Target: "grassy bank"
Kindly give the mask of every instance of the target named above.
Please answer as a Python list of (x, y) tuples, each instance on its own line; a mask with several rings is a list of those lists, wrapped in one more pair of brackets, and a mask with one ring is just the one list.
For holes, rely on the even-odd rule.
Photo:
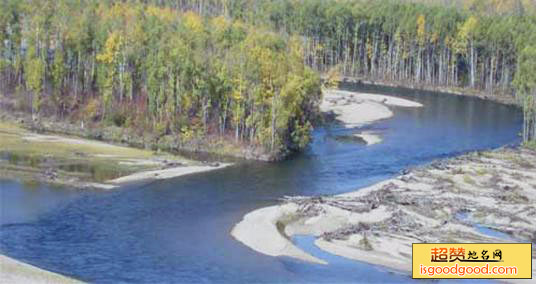
[[(53, 184), (66, 185), (81, 188), (100, 188), (109, 189), (121, 184), (117, 179), (141, 173), (152, 173), (156, 176), (162, 171), (168, 174), (171, 168), (173, 174), (186, 173), (192, 173), (191, 167), (195, 167), (196, 171), (211, 168), (215, 168), (220, 165), (209, 165), (164, 152), (157, 152), (109, 144), (102, 142), (74, 137), (36, 133), (23, 128), (18, 124), (10, 122), (0, 121), (0, 176), (10, 178), (20, 179), (25, 182), (44, 182)], [(137, 180), (132, 178), (126, 180), (133, 181)]]

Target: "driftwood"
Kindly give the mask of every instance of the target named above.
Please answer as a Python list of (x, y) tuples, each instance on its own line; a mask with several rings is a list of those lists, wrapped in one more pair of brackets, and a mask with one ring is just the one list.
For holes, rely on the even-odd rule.
[(398, 197), (391, 191), (399, 188), (395, 183), (388, 183), (379, 190), (365, 196), (353, 197), (334, 196), (330, 197), (322, 196), (316, 196), (312, 197), (304, 196), (284, 196), (281, 200), (285, 203), (293, 203), (299, 206), (298, 212), (299, 212), (308, 216), (315, 216), (324, 211), (323, 206), (329, 206), (345, 210), (356, 213), (364, 213), (376, 208), (381, 204), (386, 204), (395, 203), (405, 205), (411, 204), (408, 198)]

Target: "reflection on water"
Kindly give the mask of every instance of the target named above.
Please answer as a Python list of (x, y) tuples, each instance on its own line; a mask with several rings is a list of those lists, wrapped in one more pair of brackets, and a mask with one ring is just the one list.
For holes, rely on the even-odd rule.
[(3, 151), (0, 151), (0, 160), (2, 160), (10, 164), (15, 165), (19, 165), (35, 167), (42, 164), (46, 162), (46, 158), (39, 157), (27, 155), (20, 155), (16, 153), (7, 152)]
[(132, 282), (158, 283), (175, 282), (222, 282), (231, 283), (254, 282), (319, 282), (323, 283), (360, 282), (404, 282), (412, 280), (405, 276), (389, 273), (380, 268), (341, 259), (324, 266), (310, 264), (287, 258), (278, 258), (261, 255), (244, 246), (229, 235), (230, 230), (247, 212), (260, 207), (275, 204), (282, 195), (312, 195), (348, 192), (392, 176), (405, 168), (423, 164), (437, 158), (447, 157), (468, 151), (492, 148), (519, 141), (518, 135), (522, 117), (517, 109), (477, 99), (424, 92), (366, 87), (365, 91), (397, 95), (423, 103), (425, 107), (416, 109), (395, 108), (395, 117), (365, 127), (382, 132), (383, 142), (370, 146), (335, 140), (336, 135), (350, 135), (355, 130), (333, 127), (317, 128), (314, 133), (314, 140), (309, 150), (291, 160), (275, 164), (256, 162), (244, 162), (221, 170), (161, 181), (142, 187), (132, 187), (110, 192), (59, 193), (45, 188), (36, 198), (36, 204), (44, 204), (30, 215), (16, 210), (32, 212), (31, 207), (15, 205), (28, 202), (19, 196), (26, 188), (17, 183), (0, 181), (2, 192), (13, 192), (2, 196), (2, 216), (3, 224), (0, 231), (0, 252), (39, 266), (89, 281), (103, 283)]
[(87, 164), (79, 163), (71, 163), (59, 164), (57, 167), (61, 170), (72, 173), (79, 173), (88, 176), (90, 180), (98, 181), (101, 182), (106, 181), (120, 177), (126, 175), (130, 173), (130, 171), (123, 170), (117, 167), (111, 166), (104, 163)]
[(0, 166), (3, 162), (10, 165), (30, 167), (40, 169), (58, 169), (78, 177), (93, 181), (102, 182), (120, 177), (132, 173), (132, 171), (127, 169), (114, 166), (114, 163), (108, 163), (105, 161), (91, 160), (93, 161), (83, 160), (63, 159), (55, 157), (46, 157), (31, 155), (25, 155), (17, 153), (1, 151), (0, 154)]

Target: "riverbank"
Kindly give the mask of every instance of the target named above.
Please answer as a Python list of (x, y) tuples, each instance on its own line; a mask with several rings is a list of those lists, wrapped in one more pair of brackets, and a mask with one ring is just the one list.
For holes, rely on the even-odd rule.
[[(435, 162), (425, 166), (405, 171), (399, 176), (351, 193), (328, 197), (287, 197), (282, 204), (269, 207), (274, 216), (282, 216), (270, 222), (278, 227), (262, 228), (264, 238), (277, 240), (276, 236), (272, 238), (267, 234), (289, 236), (297, 234), (315, 235), (315, 243), (319, 248), (340, 256), (386, 267), (395, 271), (411, 273), (411, 244), (425, 242), (434, 243), (449, 242), (536, 242), (536, 151), (522, 148), (472, 153), (449, 159)], [(257, 252), (266, 253), (266, 243), (251, 243), (244, 236), (246, 230), (255, 235), (260, 226), (268, 226), (250, 218), (244, 218), (232, 231), (233, 236)], [(285, 250), (280, 250), (277, 255), (295, 257), (308, 260)], [(286, 248), (293, 245), (286, 237)], [(246, 216), (255, 216), (255, 210)], [(536, 273), (535, 265), (532, 273)]]
[(13, 259), (3, 255), (0, 255), (0, 283), (12, 284), (43, 283), (83, 283), (83, 282), (52, 272), (41, 269), (36, 267)]
[[(324, 91), (323, 95), (323, 99), (320, 105), (320, 110), (327, 120), (333, 120), (340, 125), (346, 128), (358, 128), (379, 120), (390, 118), (394, 115), (389, 107), (424, 107), (420, 103), (400, 98), (389, 96), (374, 94), (329, 89)], [(336, 137), (336, 139), (361, 142), (367, 145), (373, 145), (381, 142), (381, 136), (377, 133), (373, 131), (365, 131), (357, 130), (352, 135)]]
[(321, 112), (326, 113), (332, 113), (335, 119), (348, 128), (360, 127), (378, 120), (389, 118), (393, 116), (393, 112), (389, 108), (389, 106), (400, 107), (422, 107), (422, 104), (405, 99), (389, 96), (373, 94), (345, 91), (333, 89), (324, 90), (322, 103), (320, 105)]
[(457, 87), (452, 87), (432, 86), (424, 84), (393, 82), (378, 80), (372, 80), (365, 78), (342, 76), (339, 81), (343, 83), (349, 83), (380, 86), (414, 90), (422, 90), (426, 91), (446, 93), (454, 95), (469, 96), (477, 97), (482, 99), (489, 100), (508, 105), (519, 105), (514, 95), (510, 93), (501, 91), (500, 90), (496, 91), (492, 94), (485, 90)]
[(214, 160), (232, 159), (236, 158), (243, 159), (265, 161), (277, 161), (285, 158), (287, 153), (271, 153), (259, 146), (253, 145), (247, 145), (230, 137), (218, 135), (208, 135), (201, 137), (193, 132), (179, 134), (162, 131), (151, 130), (143, 127), (119, 125), (112, 121), (89, 120), (81, 115), (74, 117), (60, 117), (56, 115), (32, 115), (27, 112), (18, 110), (17, 103), (0, 94), (0, 122), (5, 122), (17, 125), (32, 132), (72, 136), (93, 140), (102, 141), (116, 145), (161, 152), (176, 153), (190, 157), (209, 157)]
[(18, 179), (27, 183), (46, 183), (84, 189), (100, 189), (109, 190), (125, 184), (159, 179), (170, 178), (222, 168), (230, 164), (225, 163), (211, 162), (201, 162), (187, 159), (183, 157), (163, 152), (157, 152), (109, 144), (104, 142), (68, 136), (35, 133), (27, 130), (16, 124), (7, 122), (0, 122), (0, 177)]

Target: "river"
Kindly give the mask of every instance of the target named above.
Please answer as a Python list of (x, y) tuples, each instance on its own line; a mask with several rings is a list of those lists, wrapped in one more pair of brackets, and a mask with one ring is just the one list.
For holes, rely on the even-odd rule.
[(42, 185), (26, 185), (13, 181), (1, 180), (0, 252), (9, 256), (42, 268), (91, 282), (106, 283), (136, 282), (151, 283), (187, 283), (222, 282), (226, 283), (263, 282), (311, 282), (320, 283), (367, 282), (412, 282), (410, 277), (389, 272), (383, 268), (337, 257), (317, 251), (308, 237), (298, 236), (293, 239), (299, 246), (328, 261), (330, 265), (317, 265), (282, 257), (269, 257), (251, 250), (233, 239), (228, 232), (249, 211), (276, 203), (277, 199), (285, 195), (314, 195), (343, 193), (363, 187), (393, 176), (405, 168), (424, 164), (435, 159), (453, 156), (469, 151), (488, 149), (519, 142), (522, 118), (519, 109), (476, 98), (420, 91), (367, 86), (344, 85), (342, 89), (373, 92), (404, 97), (422, 103), (424, 108), (393, 108), (394, 118), (380, 121), (366, 127), (381, 133), (384, 142), (369, 146), (339, 141), (334, 138), (352, 131), (335, 126), (328, 126), (314, 130), (314, 141), (306, 152), (280, 163), (244, 162), (221, 170), (161, 181), (142, 186), (132, 186), (112, 191), (79, 191)]

